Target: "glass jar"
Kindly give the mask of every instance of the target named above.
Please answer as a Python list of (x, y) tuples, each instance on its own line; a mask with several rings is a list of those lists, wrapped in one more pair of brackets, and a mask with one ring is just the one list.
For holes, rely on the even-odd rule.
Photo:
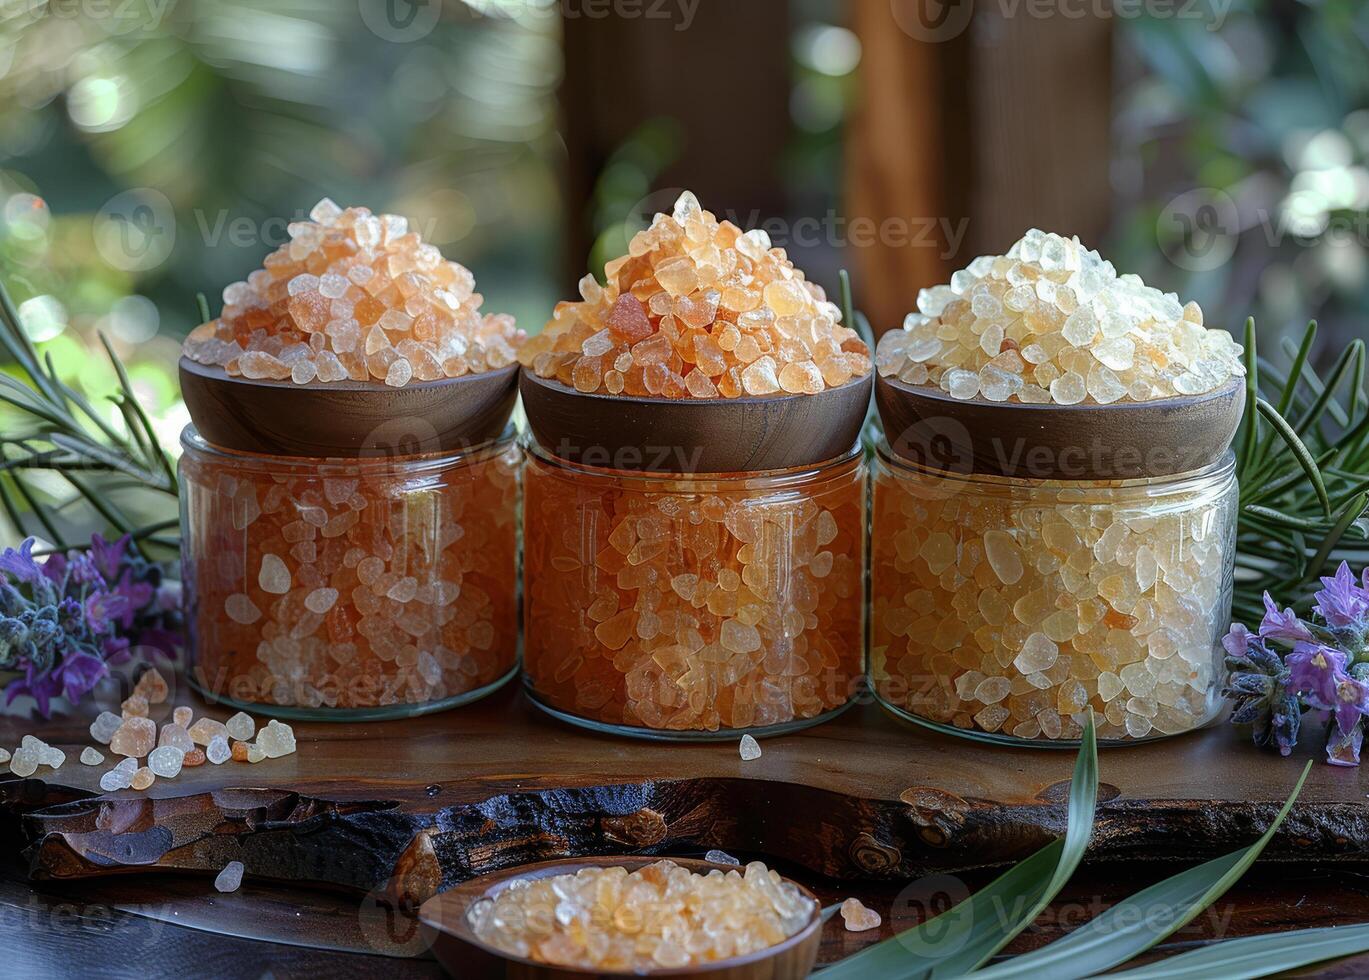
[(897, 715), (952, 732), (1014, 743), (1067, 744), (1079, 738), (1089, 705), (1095, 713), (1099, 740), (1134, 741), (1184, 732), (1207, 724), (1219, 711), (1222, 668), (1220, 641), (1230, 622), (1238, 493), (1232, 452), (1203, 469), (1170, 477), (1103, 482), (1024, 479), (936, 472), (894, 455), (885, 442), (878, 453), (873, 489), (871, 679), (880, 702)]
[(849, 704), (864, 673), (866, 470), (860, 450), (815, 466), (764, 472), (727, 474), (644, 473), (605, 469), (559, 459), (529, 439), (524, 477), (525, 683), (535, 703), (564, 720), (615, 733), (668, 738), (734, 738), (743, 732), (774, 734), (821, 722)]
[(519, 455), (511, 429), (498, 439), (468, 450), (419, 455), (321, 459), (243, 453), (212, 447), (190, 425), (183, 434), (182, 479), (183, 571), (193, 684), (206, 698), (284, 717), (329, 720), (359, 720), (409, 716), (452, 707), (488, 695), (513, 675), (518, 659), (517, 536)]

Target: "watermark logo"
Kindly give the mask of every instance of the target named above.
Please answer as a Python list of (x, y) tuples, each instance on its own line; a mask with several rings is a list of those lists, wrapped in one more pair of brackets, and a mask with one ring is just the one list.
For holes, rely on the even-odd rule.
[(108, 200), (95, 215), (93, 226), (94, 243), (98, 252), (113, 267), (130, 272), (148, 271), (162, 265), (170, 255), (176, 240), (175, 211), (169, 199), (155, 188), (142, 187), (125, 191)]
[(363, 897), (358, 910), (358, 921), (361, 934), (374, 950), (388, 956), (414, 957), (423, 955), (432, 947), (432, 937), (419, 920), (418, 913), (420, 902), (409, 896), (395, 898), (396, 893), (403, 893), (396, 879), (391, 879), (374, 888)]
[[(958, 950), (969, 940), (974, 927), (973, 908), (967, 901), (971, 892), (964, 881), (952, 875), (934, 874), (919, 879), (900, 891), (891, 905), (890, 922), (901, 944), (911, 952), (931, 956), (943, 956)], [(919, 925), (923, 925), (923, 929), (913, 929)]]
[(1240, 227), (1238, 210), (1232, 197), (1219, 188), (1196, 188), (1171, 199), (1157, 217), (1156, 228), (1157, 243), (1171, 263), (1188, 271), (1203, 272), (1219, 268), (1230, 260), (1235, 251)]
[(932, 43), (949, 41), (961, 35), (969, 25), (975, 10), (975, 0), (890, 0), (891, 12), (895, 22), (904, 33), (915, 40)]
[(121, 34), (158, 31), (175, 0), (0, 0), (0, 21), (7, 21), (15, 28), (25, 27), (42, 20), (101, 22), (110, 33)]
[(1115, 20), (1198, 21), (1211, 31), (1219, 30), (1225, 22), (1234, 0), (977, 0), (890, 0), (891, 13), (896, 24), (905, 34), (917, 41), (937, 43), (953, 40), (966, 32), (977, 13), (1003, 20), (1015, 19), (1080, 21), (1086, 19), (1100, 21)]
[[(759, 208), (745, 212), (711, 209), (719, 221), (728, 221), (744, 231), (757, 230), (764, 233), (772, 246), (788, 249), (879, 247), (897, 249), (913, 248), (934, 250), (940, 259), (949, 260), (958, 255), (968, 229), (969, 219), (940, 216), (887, 216), (845, 215), (830, 209), (821, 213), (789, 217), (764, 214)], [(646, 195), (629, 208), (622, 224), (624, 240), (629, 241), (635, 233), (651, 225), (656, 213), (672, 214), (677, 199), (683, 192), (683, 188), (664, 188)]]
[(358, 0), (360, 16), (367, 28), (381, 39), (394, 43), (411, 43), (421, 40), (433, 31), (441, 15), (441, 0)]

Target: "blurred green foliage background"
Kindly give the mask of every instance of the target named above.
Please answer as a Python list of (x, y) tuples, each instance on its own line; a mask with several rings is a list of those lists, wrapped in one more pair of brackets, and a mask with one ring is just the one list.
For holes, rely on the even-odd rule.
[[(562, 71), (560, 6), (552, 0), (430, 0), (396, 21), (377, 0), (0, 0), (0, 264), (27, 333), (73, 385), (97, 398), (115, 385), (94, 337), (101, 330), (113, 341), (166, 446), (174, 447), (185, 418), (173, 374), (179, 340), (198, 320), (194, 298), (202, 290), (217, 314), (221, 287), (243, 277), (285, 239), (285, 226), (323, 196), (404, 215), (445, 253), (473, 269), (488, 309), (509, 312), (534, 331), (564, 291), (560, 124), (556, 90)], [(1220, 21), (1119, 18), (1114, 33), (1118, 66), (1114, 129), (1115, 223), (1103, 248), (1120, 268), (1203, 304), (1210, 324), (1235, 328), (1252, 312), (1271, 335), (1294, 330), (1316, 315), (1336, 338), (1363, 335), (1361, 315), (1369, 288), (1369, 7), (1358, 0), (1237, 0)], [(788, 6), (790, 76), (758, 81), (788, 87), (792, 137), (782, 170), (795, 214), (841, 208), (843, 124), (857, 95), (862, 51), (840, 0), (766, 0)], [(590, 267), (623, 250), (623, 215), (643, 197), (686, 137), (668, 118), (646, 120), (599, 173), (590, 210), (595, 238)], [(1195, 195), (1185, 213), (1216, 216), (1208, 253), (1228, 260), (1188, 259), (1175, 245), (1186, 229), (1173, 221), (1175, 199)], [(34, 472), (34, 491), (58, 505), (71, 496), (58, 477)], [(847, 262), (836, 254), (813, 259), (830, 271)]]

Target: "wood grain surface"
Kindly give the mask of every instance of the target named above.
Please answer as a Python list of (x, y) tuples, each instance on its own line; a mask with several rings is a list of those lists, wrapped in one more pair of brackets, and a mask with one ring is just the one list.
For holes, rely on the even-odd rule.
[[(300, 752), (282, 759), (199, 767), (141, 793), (98, 794), (98, 773), (75, 760), (95, 706), (41, 722), (14, 709), (0, 720), (0, 745), (35, 731), (69, 751), (64, 768), (0, 782), (0, 841), (44, 923), (54, 907), (90, 903), (226, 937), (209, 945), (217, 957), (240, 947), (234, 936), (376, 956), (420, 956), (426, 948), (409, 915), (428, 896), (480, 873), (580, 854), (656, 854), (697, 857), (715, 846), (745, 859), (761, 858), (831, 902), (855, 893), (886, 916), (883, 932), (849, 934), (828, 923), (820, 960), (829, 963), (963, 895), (1063, 830), (1071, 752), (989, 746), (899, 723), (868, 703), (823, 726), (763, 742), (762, 758), (742, 763), (733, 744), (663, 744), (596, 736), (556, 724), (512, 688), (467, 708), (404, 722), (296, 725)], [(1307, 758), (1320, 755), (1314, 730), (1290, 760), (1259, 751), (1227, 725), (1170, 740), (1102, 751), (1099, 821), (1084, 872), (1016, 950), (1074, 927), (1102, 908), (1186, 863), (1246, 845), (1267, 826)], [(1217, 937), (1369, 919), (1369, 808), (1360, 771), (1318, 764), (1287, 824), (1267, 849), (1257, 880), (1169, 943), (1170, 951)], [(100, 949), (62, 925), (25, 955), (91, 962)], [(214, 874), (230, 859), (246, 862), (244, 891), (223, 897), (212, 890)], [(230, 714), (183, 693), (172, 699), (222, 720)], [(282, 964), (318, 963), (330, 970), (336, 957), (323, 951), (313, 960), (282, 956)], [(192, 945), (167, 941), (169, 966)], [(1357, 976), (1329, 966), (1319, 976)]]

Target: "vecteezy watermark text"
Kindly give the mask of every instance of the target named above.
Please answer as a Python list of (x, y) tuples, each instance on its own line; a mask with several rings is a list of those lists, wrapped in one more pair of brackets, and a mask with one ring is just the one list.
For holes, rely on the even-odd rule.
[(1022, 17), (1037, 20), (1056, 19), (1074, 21), (1085, 19), (1154, 20), (1199, 21), (1210, 31), (1220, 30), (1235, 0), (889, 0), (894, 21), (903, 32), (916, 40), (935, 43), (949, 41), (964, 33), (977, 13), (1008, 19)]

